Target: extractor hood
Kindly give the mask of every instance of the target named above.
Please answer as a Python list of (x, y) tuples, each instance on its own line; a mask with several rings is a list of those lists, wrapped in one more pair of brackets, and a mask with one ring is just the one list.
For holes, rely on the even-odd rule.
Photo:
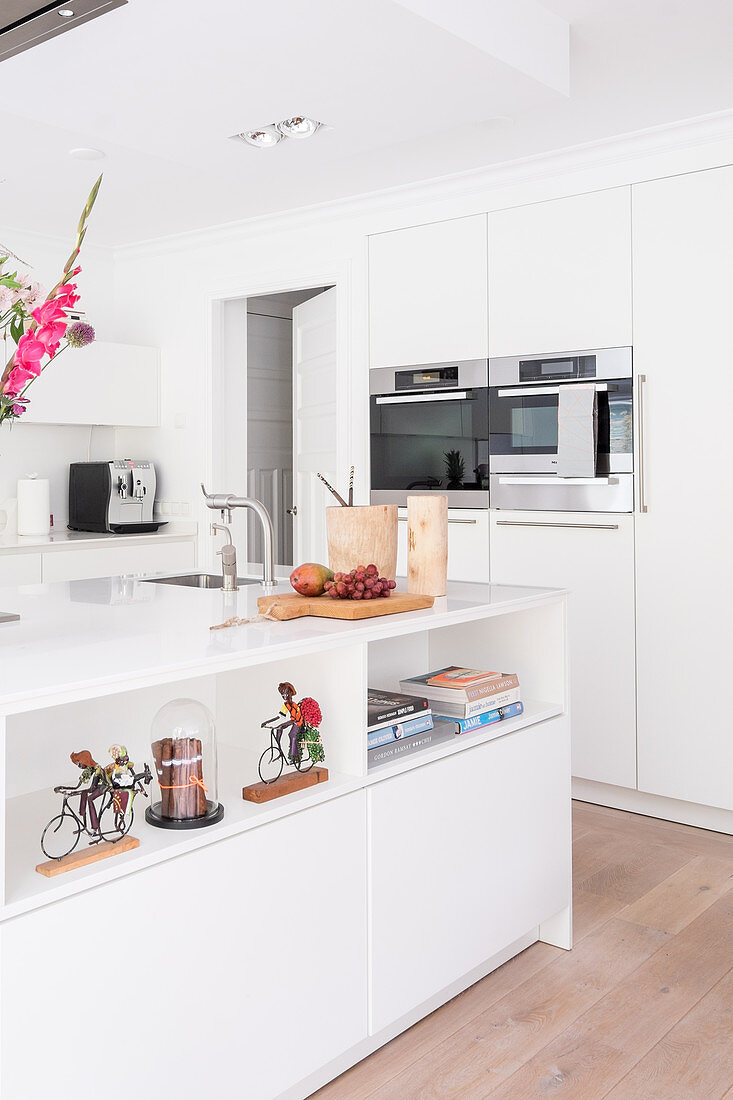
[(69, 0), (61, 3), (40, 5), (38, 0), (0, 0), (0, 61), (31, 48), (39, 43), (78, 26), (125, 4), (128, 0)]

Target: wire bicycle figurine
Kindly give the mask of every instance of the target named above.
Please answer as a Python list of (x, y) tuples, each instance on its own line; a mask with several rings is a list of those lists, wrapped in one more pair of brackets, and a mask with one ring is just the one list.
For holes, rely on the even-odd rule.
[[(283, 705), (278, 715), (261, 723), (261, 727), (270, 730), (270, 744), (261, 755), (258, 765), (258, 771), (261, 781), (266, 784), (274, 783), (281, 775), (286, 764), (292, 764), (299, 772), (306, 772), (315, 764), (326, 759), (318, 727), (322, 720), (321, 710), (316, 700), (306, 697), (297, 704), (294, 699), (295, 689), (292, 684), (285, 682), (278, 685), (278, 690), (283, 700)], [(287, 757), (281, 743), (283, 734), (287, 729), (289, 736)]]
[[(50, 820), (43, 830), (40, 843), (43, 852), (50, 860), (59, 860), (75, 850), (83, 833), (90, 838), (90, 846), (106, 840), (114, 843), (122, 839), (131, 829), (134, 818), (134, 798), (139, 793), (148, 798), (144, 785), (151, 782), (152, 774), (146, 762), (143, 772), (135, 773), (124, 747), (115, 745), (110, 748), (114, 763), (103, 769), (92, 757), (88, 750), (70, 754), (70, 758), (81, 770), (81, 776), (76, 786), (61, 785), (54, 788), (54, 792), (63, 795), (61, 812)], [(75, 795), (79, 797), (78, 809), (73, 808), (70, 801)]]

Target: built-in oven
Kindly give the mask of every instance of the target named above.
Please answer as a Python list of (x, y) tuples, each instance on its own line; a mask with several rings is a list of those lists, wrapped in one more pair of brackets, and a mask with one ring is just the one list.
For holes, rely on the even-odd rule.
[(450, 507), (489, 508), (489, 425), (488, 360), (480, 360), (404, 368), (373, 368), (370, 375), (371, 502), (405, 505), (409, 493), (424, 494), (434, 492), (447, 495)]
[[(491, 507), (501, 509), (526, 509), (619, 512), (633, 512), (633, 397), (632, 348), (624, 347), (552, 355), (492, 358), (489, 362), (489, 451)], [(592, 440), (593, 454), (586, 453), (588, 467), (586, 476), (564, 476), (559, 426), (564, 408), (580, 396), (589, 421), (585, 447)], [(583, 423), (578, 423), (578, 434), (583, 436)]]

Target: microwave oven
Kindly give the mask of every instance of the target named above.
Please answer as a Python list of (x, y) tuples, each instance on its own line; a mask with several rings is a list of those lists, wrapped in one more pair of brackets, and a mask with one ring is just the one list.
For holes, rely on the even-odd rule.
[[(631, 347), (622, 347), (543, 355), (493, 358), (489, 360), (489, 455), (491, 508), (617, 512), (633, 511), (633, 379)], [(593, 388), (595, 394), (596, 434), (595, 469), (590, 477), (558, 477), (558, 414), (562, 393), (578, 386)]]

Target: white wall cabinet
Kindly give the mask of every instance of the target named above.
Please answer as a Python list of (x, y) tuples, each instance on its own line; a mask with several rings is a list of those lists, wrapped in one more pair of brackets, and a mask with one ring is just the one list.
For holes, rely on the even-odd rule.
[(31, 401), (23, 423), (129, 426), (152, 427), (160, 424), (160, 376), (159, 353), (158, 348), (96, 341), (86, 348), (66, 351), (44, 371), (42, 378), (35, 382), (29, 392)]
[(725, 451), (728, 440), (728, 417), (733, 399), (733, 372), (730, 361), (730, 305), (733, 292), (733, 168), (728, 167), (646, 183), (634, 188), (634, 370), (648, 380), (642, 387), (644, 473), (641, 502), (649, 508), (636, 517), (639, 787), (642, 791), (733, 810), (733, 740), (726, 688), (730, 680), (731, 537), (733, 506)]
[(491, 356), (554, 352), (630, 345), (632, 341), (631, 246), (631, 188), (621, 187), (490, 213), (489, 218), (489, 344)]
[[(368, 792), (372, 897), (371, 945), (372, 987), (370, 1033), (376, 1033), (450, 984), (457, 974), (466, 974), (499, 951), (512, 935), (512, 927), (533, 927), (568, 905), (569, 843), (557, 842), (569, 835), (569, 794), (565, 718), (557, 718), (380, 783)], [(508, 855), (506, 836), (512, 836), (512, 855)]]
[[(449, 580), (470, 581), (481, 583), (489, 583), (489, 514), (487, 510), (473, 509), (448, 509), (448, 564), (447, 575)], [(407, 576), (407, 508), (400, 508), (398, 523), (398, 547), (397, 576)]]
[(632, 788), (636, 788), (634, 549), (634, 516), (628, 515), (491, 511), (491, 580), (495, 583), (511, 583), (569, 588), (570, 592), (568, 625), (572, 730), (572, 770), (575, 777)]
[(395, 366), (486, 358), (488, 354), (486, 218), (484, 214), (374, 235), (369, 243), (370, 367)]

